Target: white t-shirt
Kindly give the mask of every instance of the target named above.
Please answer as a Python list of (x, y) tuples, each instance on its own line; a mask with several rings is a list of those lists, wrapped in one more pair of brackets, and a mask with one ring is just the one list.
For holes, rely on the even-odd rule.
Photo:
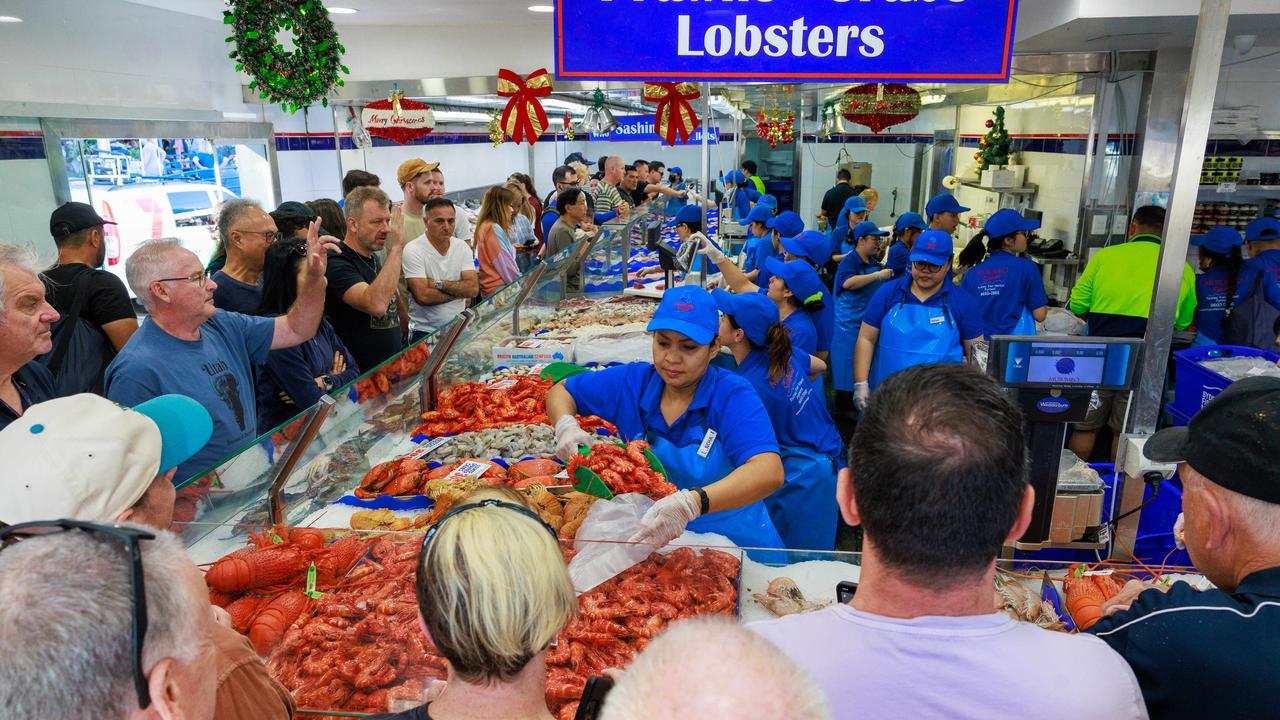
[[(402, 263), (403, 275), (406, 279), (425, 278), (447, 281), (459, 281), (462, 272), (475, 270), (472, 253), (466, 243), (456, 238), (452, 238), (446, 254), (442, 256), (423, 234), (413, 239), (405, 246)], [(435, 305), (420, 305), (410, 297), (409, 307), (410, 329), (416, 332), (430, 332), (450, 321), (466, 308), (466, 300), (458, 299)]]
[(1091, 636), (1059, 633), (1014, 620), (1004, 613), (957, 617), (925, 616), (905, 620), (860, 612), (843, 603), (814, 612), (749, 624), (748, 628), (768, 639), (811, 675), (826, 694), (833, 718), (989, 719), (1001, 718), (1142, 720), (1149, 717), (1136, 679), (1127, 662), (1104, 642)]

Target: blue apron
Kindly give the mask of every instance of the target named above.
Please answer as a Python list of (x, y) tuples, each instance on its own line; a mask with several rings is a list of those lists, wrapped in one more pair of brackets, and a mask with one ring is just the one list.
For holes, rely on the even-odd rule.
[[(857, 290), (840, 290), (835, 297), (835, 331), (833, 335), (830, 353), (831, 369), (834, 387), (836, 391), (850, 392), (854, 391), (854, 355), (863, 315), (871, 298), (884, 282), (877, 281)], [(866, 272), (859, 274), (868, 274), (883, 269), (877, 264), (869, 264), (865, 266)]]
[[(944, 297), (939, 305), (907, 304), (905, 296), (886, 316), (881, 326), (879, 338), (869, 375), (869, 385), (873, 389), (889, 376), (901, 370), (918, 365), (933, 363), (963, 363), (963, 351), (958, 324), (947, 307)], [(909, 292), (909, 285), (903, 288), (902, 293)], [(938, 292), (946, 294), (945, 288)]]
[[(714, 442), (705, 459), (697, 455), (702, 438), (689, 446), (678, 447), (668, 440), (657, 436), (651, 431), (646, 431), (646, 439), (666, 470), (671, 481), (681, 490), (709, 485), (724, 478), (736, 469), (727, 456), (721, 441)], [(704, 533), (720, 533), (741, 547), (781, 548), (785, 547), (768, 514), (763, 502), (758, 501), (740, 508), (717, 512), (697, 518), (687, 525), (688, 530)]]
[(1034, 336), (1038, 334), (1036, 322), (1031, 312), (1028, 308), (1024, 307), (1020, 317), (1012, 332), (1013, 335), (1019, 335)]
[(831, 458), (807, 448), (783, 447), (781, 451), (785, 480), (784, 486), (764, 500), (771, 519), (787, 548), (794, 549), (830, 551), (834, 549), (838, 520), (838, 508), (836, 502), (836, 467)]

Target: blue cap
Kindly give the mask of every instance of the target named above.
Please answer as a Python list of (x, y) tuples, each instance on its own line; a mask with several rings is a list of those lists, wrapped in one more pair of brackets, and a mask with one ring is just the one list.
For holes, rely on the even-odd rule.
[(710, 291), (719, 310), (733, 319), (754, 345), (764, 347), (767, 343), (767, 335), (770, 328), (781, 322), (777, 305), (764, 294), (756, 292), (737, 294), (732, 294), (718, 288)]
[(802, 260), (795, 260), (784, 262), (776, 257), (768, 257), (766, 261), (766, 268), (774, 275), (780, 278), (803, 305), (816, 300), (821, 300), (825, 288), (820, 277), (812, 265)]
[(674, 174), (681, 176), (684, 174), (682, 168), (678, 166), (672, 166), (668, 168), (668, 172)]
[(1215, 226), (1203, 235), (1193, 236), (1190, 241), (1191, 245), (1202, 247), (1212, 252), (1222, 255), (1229, 255), (1232, 248), (1241, 246), (1243, 242), (1242, 236), (1234, 228), (1226, 226)]
[(1280, 221), (1274, 218), (1265, 217), (1251, 221), (1245, 226), (1244, 241), (1262, 241), (1267, 242), (1280, 240)]
[(896, 220), (894, 226), (894, 232), (900, 232), (905, 229), (910, 228), (927, 229), (927, 225), (920, 214), (913, 212), (907, 212), (900, 215)]
[(805, 258), (817, 265), (823, 265), (831, 258), (830, 247), (830, 242), (827, 236), (820, 232), (813, 230), (807, 230), (794, 237), (790, 238), (782, 237), (781, 243), (785, 251), (794, 257)]
[(769, 221), (773, 219), (774, 215), (770, 207), (757, 203), (751, 210), (744, 220), (744, 224), (754, 222), (759, 222), (767, 225)]
[(677, 212), (673, 219), (666, 223), (665, 227), (673, 227), (680, 223), (701, 223), (702, 219), (702, 208), (697, 205), (686, 205)]
[(725, 175), (726, 183), (734, 185), (739, 185), (744, 184), (748, 181), (745, 175), (741, 170), (735, 170)]
[(213, 425), (209, 412), (195, 400), (184, 395), (168, 394), (161, 395), (133, 406), (132, 410), (148, 417), (159, 429), (161, 437), (161, 453), (160, 464), (157, 474), (161, 474), (189, 459), (204, 447), (212, 435)]
[(763, 205), (777, 211), (778, 206), (778, 202), (776, 197), (770, 194), (763, 194), (756, 202), (757, 207)]
[(991, 215), (984, 224), (984, 228), (989, 236), (993, 238), (1001, 238), (1012, 235), (1018, 232), (1025, 232), (1037, 229), (1041, 226), (1041, 221), (1024, 219), (1015, 209), (1002, 209)]
[(719, 332), (719, 318), (717, 304), (709, 292), (696, 286), (682, 286), (667, 290), (663, 295), (660, 303), (646, 329), (647, 331), (668, 330), (682, 334), (699, 345), (709, 345)]
[(930, 218), (937, 213), (950, 212), (958, 213), (970, 211), (970, 209), (959, 204), (951, 193), (944, 192), (935, 196), (927, 202), (926, 208), (925, 217)]
[(848, 213), (852, 212), (856, 213), (861, 212), (866, 212), (867, 208), (865, 199), (858, 195), (853, 195), (847, 199), (842, 208), (839, 220), (843, 221)]
[(783, 211), (765, 223), (767, 227), (776, 231), (781, 238), (788, 238), (795, 237), (804, 231), (804, 221), (798, 214), (792, 211)]
[(862, 221), (855, 226), (851, 235), (854, 241), (864, 236), (870, 235), (879, 236), (885, 236), (889, 234), (888, 231), (882, 231), (873, 221)]
[(946, 265), (954, 256), (954, 242), (951, 235), (941, 230), (925, 230), (916, 240), (909, 256), (910, 260), (930, 263), (936, 265)]

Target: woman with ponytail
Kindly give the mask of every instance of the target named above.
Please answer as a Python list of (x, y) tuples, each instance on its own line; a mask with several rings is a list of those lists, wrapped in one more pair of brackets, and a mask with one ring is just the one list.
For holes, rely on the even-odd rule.
[(1025, 219), (1012, 209), (1003, 209), (991, 215), (985, 223), (983, 231), (973, 238), (960, 254), (957, 263), (964, 275), (959, 285), (977, 300), (983, 316), (984, 334), (987, 339), (994, 335), (1036, 335), (1036, 322), (1043, 322), (1047, 312), (1047, 300), (1039, 267), (1034, 262), (1019, 256), (1027, 249), (1029, 231), (1039, 228), (1040, 222)]
[(785, 475), (784, 486), (763, 501), (786, 547), (793, 549), (830, 550), (834, 548), (838, 511), (835, 500), (836, 473), (842, 458), (840, 438), (819, 392), (808, 378), (819, 376), (825, 369), (823, 362), (795, 347), (780, 319), (777, 305), (760, 293), (731, 294), (717, 288), (712, 294), (721, 312), (718, 342), (732, 353), (738, 364), (737, 373), (752, 385), (762, 401), (777, 439)]
[(1199, 247), (1199, 265), (1201, 272), (1197, 274), (1195, 284), (1197, 303), (1195, 314), (1195, 326), (1197, 331), (1193, 345), (1215, 345), (1224, 343), (1224, 323), (1234, 307), (1238, 292), (1243, 264), (1242, 251), (1243, 239), (1239, 232), (1228, 226), (1215, 226), (1203, 235), (1193, 237), (1190, 244)]

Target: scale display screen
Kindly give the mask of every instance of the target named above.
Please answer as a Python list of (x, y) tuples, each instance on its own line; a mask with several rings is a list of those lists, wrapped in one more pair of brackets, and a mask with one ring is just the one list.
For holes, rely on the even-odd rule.
[(1140, 341), (1123, 339), (1046, 338), (1045, 339), (1001, 337), (997, 340), (993, 338), (993, 359), (999, 359), (995, 367), (1001, 369), (996, 378), (1006, 387), (1035, 387), (1095, 389), (1127, 389), (1132, 383)]

